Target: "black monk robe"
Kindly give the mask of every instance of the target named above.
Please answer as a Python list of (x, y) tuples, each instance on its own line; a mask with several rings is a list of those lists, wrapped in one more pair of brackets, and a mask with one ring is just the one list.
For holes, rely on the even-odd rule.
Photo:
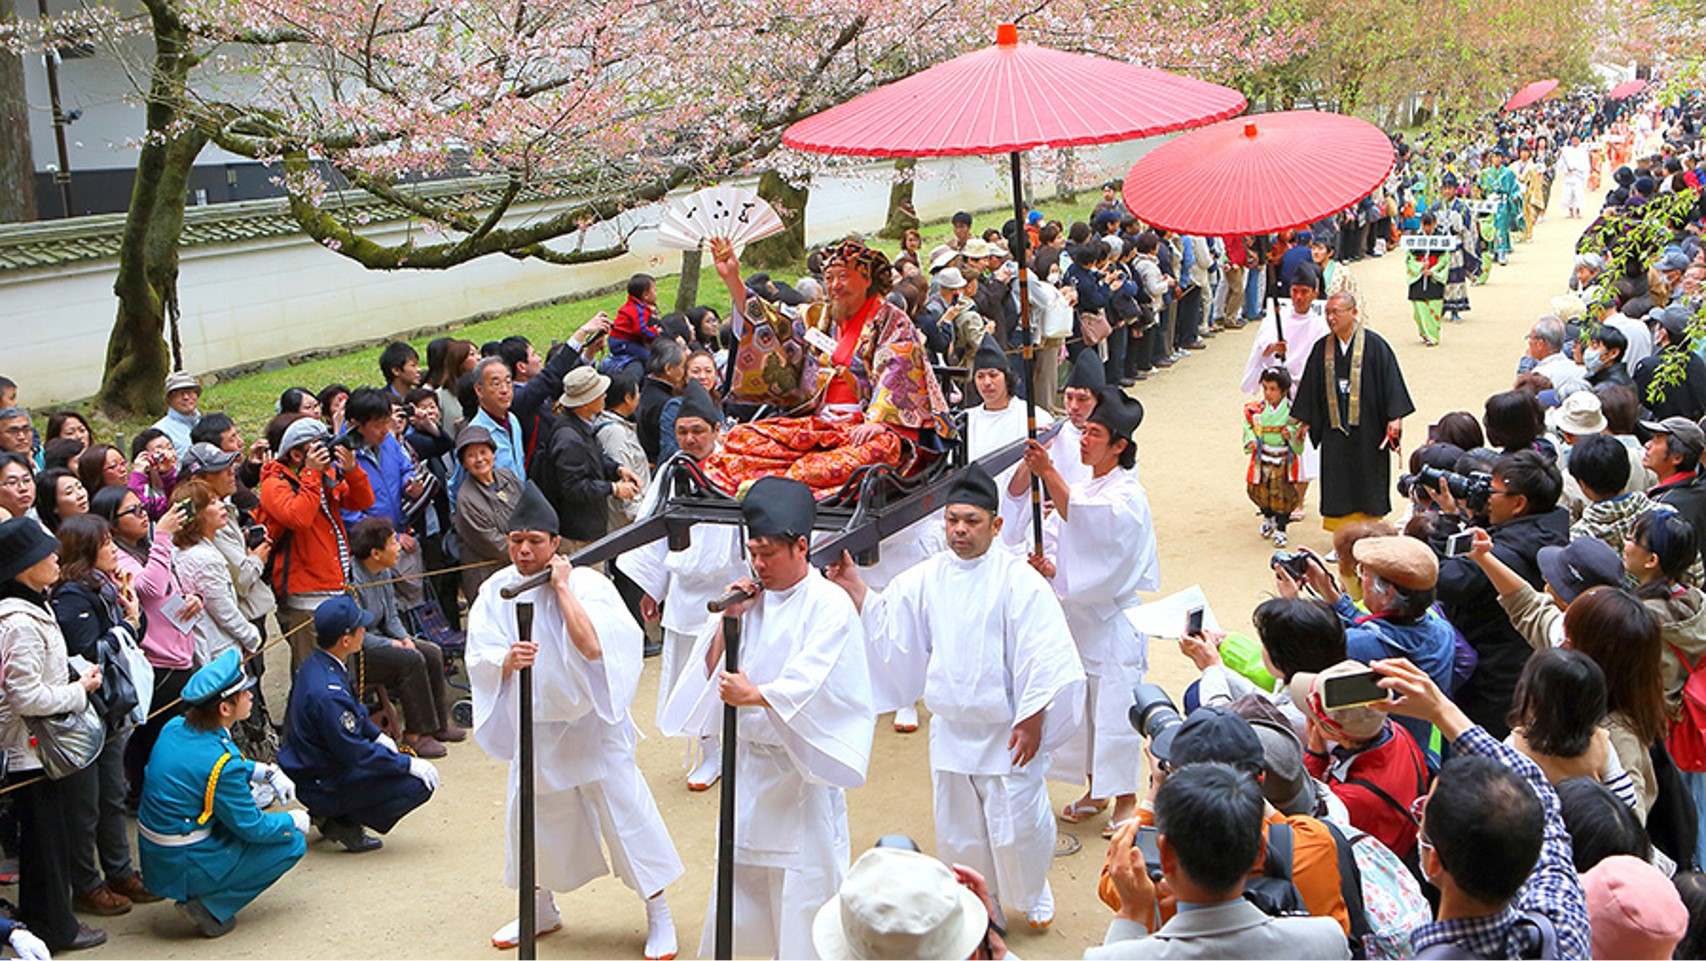
[[(1373, 331), (1361, 326), (1346, 349), (1331, 333), (1316, 342), (1306, 363), (1292, 408), (1292, 415), (1309, 426), (1309, 441), (1321, 448), (1320, 487), (1321, 514), (1326, 518), (1362, 513), (1377, 517), (1390, 513), (1391, 467), (1392, 453), (1382, 446), (1388, 422), (1411, 414), (1415, 410), (1390, 344)], [(1360, 371), (1352, 370), (1360, 339)], [(1330, 377), (1328, 351), (1332, 351)], [(1356, 417), (1352, 418), (1354, 392)]]

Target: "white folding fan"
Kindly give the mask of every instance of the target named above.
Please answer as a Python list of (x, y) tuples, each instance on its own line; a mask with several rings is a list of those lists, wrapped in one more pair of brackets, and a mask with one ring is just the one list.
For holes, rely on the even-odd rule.
[(696, 250), (704, 241), (723, 237), (738, 247), (781, 232), (787, 228), (771, 205), (750, 188), (716, 186), (670, 200), (658, 227), (658, 242), (667, 249)]

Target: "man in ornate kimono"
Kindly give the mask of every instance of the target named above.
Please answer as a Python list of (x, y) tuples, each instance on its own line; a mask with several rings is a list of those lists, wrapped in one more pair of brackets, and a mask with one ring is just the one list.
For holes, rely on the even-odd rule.
[(839, 488), (858, 467), (881, 462), (906, 469), (916, 460), (917, 443), (926, 432), (948, 433), (947, 405), (929, 363), (925, 341), (905, 313), (884, 299), (892, 282), (892, 269), (883, 254), (851, 239), (829, 250), (823, 263), (827, 301), (805, 305), (793, 321), (760, 299), (749, 301), (733, 246), (719, 239), (711, 244), (716, 268), (728, 288), (734, 309), (731, 318), (738, 341), (730, 395), (739, 402), (775, 404), (794, 415), (763, 420), (731, 429), (717, 460), (737, 484), (771, 474), (791, 477), (805, 483), (821, 496)]
[[(1451, 261), (1451, 251), (1406, 248), (1406, 277), (1408, 282), (1407, 297), (1412, 307), (1413, 319), (1422, 342), (1429, 347), (1438, 346), (1447, 279)], [(1430, 211), (1421, 216), (1420, 236), (1431, 237), (1436, 236), (1438, 223), (1434, 213)]]
[(1481, 170), (1478, 181), (1483, 197), (1498, 201), (1498, 208), (1493, 217), (1493, 231), (1491, 242), (1494, 259), (1500, 265), (1507, 263), (1511, 247), (1511, 231), (1520, 219), (1522, 205), (1521, 186), (1512, 170), (1506, 165), (1507, 155), (1501, 150), (1493, 149), (1488, 156), (1488, 165)]
[[(815, 957), (811, 932), (816, 911), (836, 893), (851, 858), (844, 790), (864, 784), (874, 727), (864, 627), (850, 598), (811, 567), (807, 542), (816, 520), (812, 492), (798, 481), (767, 476), (753, 483), (740, 504), (753, 574), (726, 587), (751, 595), (706, 622), (660, 719), (665, 735), (703, 735), (721, 724), (724, 704), (739, 708), (735, 778), (738, 785), (734, 861), (734, 952), (739, 956)], [(723, 671), (723, 626), (731, 616), (740, 620), (739, 671)], [(700, 956), (712, 954), (715, 910), (708, 910)]]
[(1308, 425), (1309, 445), (1319, 447), (1322, 525), (1331, 532), (1350, 522), (1379, 519), (1390, 511), (1391, 458), (1398, 455), (1403, 417), (1415, 411), (1394, 354), (1384, 338), (1360, 324), (1355, 299), (1346, 294), (1331, 298), (1326, 311), (1331, 332), (1311, 349), (1292, 407), (1292, 416)]
[(1085, 795), (1064, 807), (1060, 816), (1071, 824), (1089, 819), (1114, 800), (1110, 826), (1135, 815), (1143, 740), (1126, 720), (1133, 685), (1142, 681), (1147, 664), (1147, 640), (1122, 613), (1141, 604), (1137, 592), (1160, 587), (1158, 556), (1147, 495), (1137, 476), (1133, 434), (1142, 419), (1142, 404), (1115, 388), (1104, 388), (1082, 434), (1079, 459), (1092, 470), (1090, 480), (1069, 488), (1044, 446), (1032, 441), (1025, 457), (1028, 468), (1043, 481), (1054, 508), (1045, 524), (1043, 553), (1031, 555), (1030, 564), (1053, 583), (1087, 676), (1086, 723), (1083, 733), (1062, 743), (1052, 760), (1051, 771), (1058, 779), (1087, 782)]
[(975, 463), (947, 494), (944, 521), (948, 548), (901, 574), (882, 592), (868, 589), (849, 560), (831, 566), (829, 576), (850, 594), (889, 669), (910, 680), (912, 697), (923, 696), (932, 713), (929, 730), (937, 856), (948, 863), (968, 865), (988, 879), (991, 902), (1023, 911), (1032, 929), (1046, 929), (1054, 918), (1054, 899), (1046, 879), (1057, 836), (1045, 779), (1050, 751), (1079, 730), (1082, 721), (1084, 673), (1060, 604), (1050, 585), (1019, 556), (994, 546), (1003, 521), (996, 482)]
[(1457, 237), (1458, 243), (1450, 255), (1450, 264), (1445, 284), (1444, 311), (1452, 321), (1457, 322), (1471, 309), (1468, 292), (1469, 280), (1480, 273), (1480, 238), (1478, 226), (1467, 202), (1459, 194), (1460, 183), (1455, 174), (1447, 172), (1441, 180), (1442, 200), (1436, 211), (1439, 231)]
[[(468, 615), (467, 666), (472, 688), (475, 739), (489, 755), (509, 763), (505, 881), (517, 885), (519, 761), (519, 670), (531, 667), (535, 777), (536, 921), (539, 935), (555, 931), (563, 926), (552, 891), (572, 891), (610, 871), (599, 841), (607, 848), (617, 876), (645, 899), (647, 918), (646, 959), (673, 958), (677, 952), (676, 929), (662, 893), (684, 870), (634, 754), (637, 732), (628, 712), (639, 681), (643, 635), (614, 586), (593, 567), (573, 567), (556, 550), (559, 542), (557, 514), (535, 484), (528, 484), (507, 525), (510, 564), (484, 582)], [(534, 605), (532, 641), (521, 641), (516, 621), (516, 600), (503, 600), (499, 591), (549, 569), (551, 582), (523, 596)], [(495, 948), (513, 948), (519, 941), (519, 918), (499, 929), (491, 938)]]
[[(705, 622), (708, 602), (722, 594), (729, 583), (748, 573), (737, 526), (699, 523), (692, 528), (690, 545), (676, 552), (669, 549), (667, 540), (660, 539), (619, 556), (616, 566), (644, 591), (640, 611), (649, 620), (660, 620), (663, 638), (658, 701), (659, 724), (663, 708)], [(689, 380), (675, 423), (675, 437), (680, 450), (701, 464), (716, 451), (722, 421), (720, 410), (702, 386)], [(715, 731), (695, 741), (697, 758), (686, 782), (690, 791), (704, 791), (716, 782), (721, 774), (720, 731)], [(657, 500), (668, 496), (667, 485), (660, 480), (652, 484), (636, 515), (643, 518), (651, 513)]]

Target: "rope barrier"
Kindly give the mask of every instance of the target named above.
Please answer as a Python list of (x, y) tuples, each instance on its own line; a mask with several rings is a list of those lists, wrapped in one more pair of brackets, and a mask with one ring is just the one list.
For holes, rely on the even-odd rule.
[[(460, 564), (449, 567), (397, 576), (358, 585), (346, 585), (344, 592), (353, 594), (365, 589), (389, 585), (414, 580), (424, 580), (428, 578), (473, 569), (497, 566), (501, 561), (489, 560)], [(312, 625), (312, 619), (306, 620), (281, 634), (267, 639), (254, 651), (243, 656), (241, 660), (246, 665), (254, 658), (261, 656), (303, 629)], [(183, 699), (181, 694), (168, 703), (155, 707), (139, 727), (145, 725), (181, 704)], [(0, 789), (0, 797), (48, 779), (44, 773), (26, 780)]]

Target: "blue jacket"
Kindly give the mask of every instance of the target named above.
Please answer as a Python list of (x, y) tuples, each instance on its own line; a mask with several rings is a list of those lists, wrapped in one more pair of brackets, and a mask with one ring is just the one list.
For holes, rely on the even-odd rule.
[[(1456, 647), (1455, 633), (1451, 624), (1435, 610), (1430, 609), (1420, 621), (1407, 624), (1371, 617), (1356, 607), (1345, 594), (1333, 605), (1345, 626), (1347, 658), (1365, 663), (1384, 658), (1406, 658), (1429, 675), (1442, 691), (1449, 693), (1453, 690), (1453, 670)], [(1393, 718), (1406, 727), (1425, 751), (1429, 750), (1432, 726), (1427, 722), (1395, 714)]]
[(408, 528), (402, 512), (404, 487), (414, 474), (413, 464), (394, 435), (388, 431), (376, 450), (365, 446), (356, 451), (357, 462), (366, 475), (374, 494), (374, 503), (369, 507), (361, 511), (341, 510), (346, 527), (371, 517), (383, 517), (389, 519), (400, 533)]
[(299, 669), (293, 682), (286, 718), (286, 730), (279, 754), (279, 765), (296, 782), (301, 799), (317, 814), (335, 815), (336, 811), (325, 811), (319, 801), (349, 790), (353, 801), (363, 794), (362, 781), (408, 775), (409, 758), (378, 743), (379, 730), (352, 691), (345, 666), (325, 650), (315, 650)]

